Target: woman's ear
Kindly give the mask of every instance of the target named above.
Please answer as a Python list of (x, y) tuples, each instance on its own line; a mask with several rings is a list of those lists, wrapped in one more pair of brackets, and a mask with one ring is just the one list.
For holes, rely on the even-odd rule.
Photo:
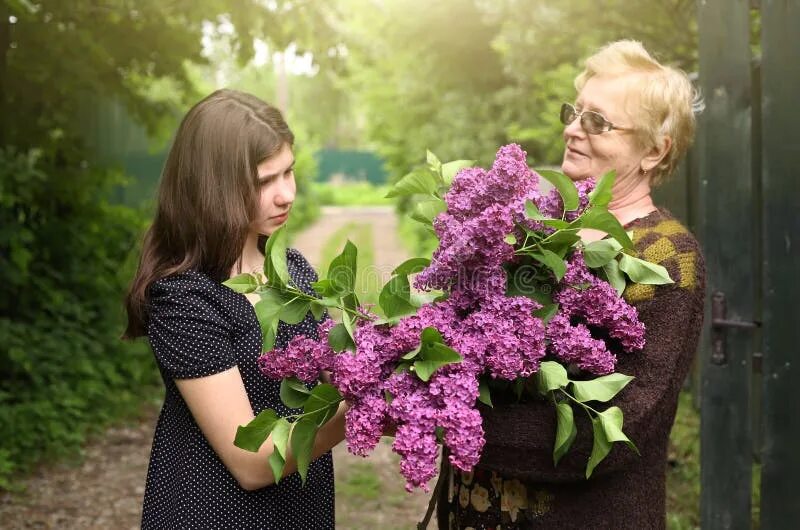
[(665, 158), (672, 146), (672, 140), (670, 136), (664, 135), (649, 151), (641, 161), (641, 169), (646, 173), (651, 171), (660, 164), (663, 159)]

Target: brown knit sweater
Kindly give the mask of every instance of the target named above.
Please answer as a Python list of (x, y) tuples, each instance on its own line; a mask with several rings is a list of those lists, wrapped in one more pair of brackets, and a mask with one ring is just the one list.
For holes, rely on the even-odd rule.
[[(588, 481), (585, 477), (585, 469), (592, 445), (591, 426), (585, 414), (575, 412), (578, 435), (567, 455), (554, 467), (552, 454), (556, 428), (556, 419), (553, 404), (543, 399), (520, 403), (495, 404), (494, 408), (482, 407), (486, 442), (478, 468), (509, 479), (516, 478), (524, 483), (530, 499), (536, 499), (536, 517), (524, 527), (571, 529), (661, 529), (665, 527), (665, 480), (668, 438), (674, 419), (680, 390), (692, 363), (702, 325), (705, 282), (704, 262), (697, 241), (668, 211), (660, 209), (645, 217), (634, 221), (625, 228), (634, 231), (633, 240), (639, 257), (664, 265), (675, 283), (663, 286), (629, 285), (624, 294), (625, 299), (637, 308), (640, 320), (646, 325), (646, 345), (642, 353), (622, 354), (618, 357), (617, 372), (635, 376), (634, 380), (607, 405), (618, 405), (624, 412), (624, 431), (639, 449), (641, 457), (622, 444), (616, 444)], [(439, 502), (440, 528), (445, 529), (449, 510), (446, 502)]]

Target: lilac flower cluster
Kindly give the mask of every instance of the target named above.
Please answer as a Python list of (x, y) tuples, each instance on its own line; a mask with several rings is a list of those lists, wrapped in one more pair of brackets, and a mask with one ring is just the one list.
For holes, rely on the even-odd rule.
[[(361, 320), (354, 331), (356, 351), (333, 352), (326, 342), (330, 323), (320, 328), (320, 341), (295, 336), (286, 348), (265, 353), (259, 361), (262, 371), (271, 378), (296, 377), (306, 382), (315, 379), (321, 370), (331, 370), (333, 384), (351, 405), (346, 415), (346, 438), (350, 452), (364, 457), (373, 450), (388, 425), (397, 427), (393, 448), (401, 457), (400, 468), (409, 491), (418, 486), (427, 490), (427, 483), (437, 473), (437, 431), (448, 448), (450, 464), (469, 472), (478, 461), (485, 439), (477, 402), (481, 376), (510, 381), (534, 375), (546, 354), (598, 375), (613, 371), (615, 358), (602, 339), (592, 337), (593, 328), (603, 329), (628, 352), (643, 347), (643, 329), (635, 310), (619, 298), (613, 288), (590, 273), (579, 251), (570, 256), (565, 277), (552, 296), (560, 308), (547, 327), (534, 313), (542, 305), (524, 296), (505, 296), (507, 277), (503, 266), (515, 259), (515, 247), (505, 239), (522, 224), (533, 229), (551, 232), (525, 218), (525, 202), (531, 199), (546, 216), (574, 220), (587, 205), (593, 181), (577, 183), (580, 201), (578, 210), (565, 213), (557, 191), (543, 196), (538, 192), (539, 176), (527, 167), (525, 152), (517, 145), (502, 146), (490, 171), (474, 167), (459, 172), (445, 197), (448, 209), (433, 221), (439, 243), (429, 267), (416, 276), (415, 287), (426, 290), (443, 289), (448, 296), (444, 300), (424, 305), (392, 327)], [(461, 361), (440, 367), (425, 382), (408, 369), (396, 370), (404, 355), (420, 346), (421, 332), (430, 326), (439, 331), (445, 344), (463, 356)]]
[(541, 197), (537, 204), (540, 212), (547, 217), (554, 218), (562, 218), (569, 222), (575, 220), (587, 207), (589, 203), (589, 199), (588, 195), (594, 188), (596, 181), (593, 177), (574, 182), (578, 192), (579, 202), (578, 208), (565, 212), (562, 198), (557, 189), (552, 189), (548, 194)]
[(451, 187), (445, 196), (447, 211), (439, 215), (434, 222), (434, 229), (440, 242), (432, 257), (432, 264), (415, 278), (415, 286), (421, 289), (474, 290), (479, 282), (473, 277), (477, 271), (495, 271), (514, 257), (514, 247), (503, 239), (514, 230), (515, 224), (524, 220), (525, 202), (529, 199), (539, 202), (540, 198), (538, 190), (539, 176), (528, 168), (525, 153), (518, 145), (512, 144), (500, 148), (493, 166), (488, 172), (480, 168), (472, 168), (461, 171), (455, 178)]
[(328, 333), (335, 323), (329, 319), (318, 325), (318, 340), (304, 335), (298, 335), (292, 338), (285, 348), (277, 348), (263, 353), (257, 360), (258, 366), (264, 375), (276, 379), (295, 377), (300, 380), (308, 383), (318, 379), (322, 370), (329, 370), (332, 365), (334, 353), (328, 343)]
[(592, 274), (585, 264), (582, 253), (576, 250), (567, 262), (567, 271), (553, 299), (559, 303), (559, 310), (547, 326), (547, 337), (550, 343), (549, 352), (566, 363), (574, 363), (582, 369), (597, 375), (613, 373), (617, 357), (608, 350), (605, 340), (593, 338), (589, 326), (603, 330), (610, 337), (617, 340), (624, 352), (640, 351), (644, 346), (644, 325), (639, 321), (636, 309), (619, 297), (611, 285)]

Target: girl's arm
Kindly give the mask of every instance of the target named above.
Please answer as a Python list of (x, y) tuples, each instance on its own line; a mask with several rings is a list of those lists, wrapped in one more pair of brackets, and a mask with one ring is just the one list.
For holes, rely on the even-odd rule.
[[(238, 448), (233, 444), (238, 426), (248, 424), (254, 416), (238, 367), (234, 367), (211, 376), (189, 379), (176, 379), (175, 383), (204, 435), (221, 460), (243, 489), (252, 491), (275, 483), (275, 478), (267, 461), (274, 449), (271, 436), (265, 442), (257, 453)], [(344, 439), (344, 434), (346, 403), (342, 402), (336, 415), (318, 431), (311, 459), (316, 459)], [(296, 462), (290, 450), (284, 468), (284, 476), (296, 471)]]

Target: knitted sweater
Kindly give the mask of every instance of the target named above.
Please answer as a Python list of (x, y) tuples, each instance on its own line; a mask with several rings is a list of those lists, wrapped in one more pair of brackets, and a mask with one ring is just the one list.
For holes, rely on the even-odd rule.
[[(623, 444), (616, 444), (588, 481), (585, 477), (585, 468), (592, 447), (591, 425), (585, 414), (575, 414), (578, 435), (566, 456), (554, 467), (552, 454), (556, 429), (556, 419), (553, 404), (544, 400), (522, 402), (496, 403), (494, 408), (482, 407), (486, 443), (478, 467), (506, 478), (515, 478), (525, 483), (530, 497), (537, 499), (535, 528), (586, 529), (660, 529), (665, 527), (665, 481), (668, 437), (674, 420), (680, 390), (692, 364), (703, 320), (705, 277), (703, 258), (696, 239), (667, 210), (659, 210), (626, 226), (632, 233), (638, 257), (663, 265), (675, 283), (662, 286), (629, 284), (622, 296), (637, 308), (640, 320), (646, 327), (646, 347), (639, 353), (619, 355), (615, 371), (636, 377), (608, 405), (618, 405), (624, 412), (624, 431), (639, 449), (641, 457)], [(447, 508), (440, 503), (440, 525), (444, 524)]]

